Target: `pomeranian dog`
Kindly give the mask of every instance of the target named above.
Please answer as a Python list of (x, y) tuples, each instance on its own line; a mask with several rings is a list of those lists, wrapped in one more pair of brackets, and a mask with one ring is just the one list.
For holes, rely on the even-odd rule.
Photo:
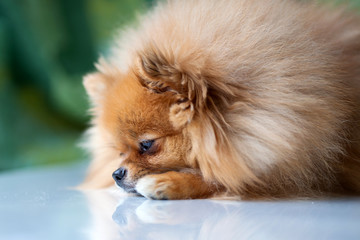
[(84, 77), (84, 84), (92, 104), (92, 125), (88, 132), (86, 145), (92, 156), (92, 162), (82, 188), (101, 188), (111, 186), (114, 182), (128, 193), (136, 193), (150, 199), (178, 199), (224, 197), (235, 197), (241, 199), (266, 199), (329, 196), (343, 194), (360, 194), (360, 17), (348, 10), (319, 5), (313, 2), (289, 0), (180, 0), (159, 3), (149, 14), (143, 17), (137, 27), (125, 30), (117, 40), (106, 59), (101, 58), (96, 65), (98, 71)]

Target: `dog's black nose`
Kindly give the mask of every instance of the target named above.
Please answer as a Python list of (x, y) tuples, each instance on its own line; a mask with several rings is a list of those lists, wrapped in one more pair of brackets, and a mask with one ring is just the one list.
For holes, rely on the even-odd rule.
[(113, 172), (112, 176), (117, 183), (121, 182), (126, 175), (127, 171), (126, 168), (120, 167), (122, 168), (120, 168)]

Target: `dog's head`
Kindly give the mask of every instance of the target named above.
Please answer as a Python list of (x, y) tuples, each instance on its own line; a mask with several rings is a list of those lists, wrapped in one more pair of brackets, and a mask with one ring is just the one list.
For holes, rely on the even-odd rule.
[[(106, 138), (107, 143), (103, 144), (111, 147), (117, 154), (118, 169), (113, 173), (113, 177), (118, 185), (129, 192), (133, 192), (137, 180), (148, 174), (165, 172), (171, 170), (179, 170), (185, 168), (197, 168), (196, 163), (190, 160), (193, 146), (187, 128), (194, 120), (204, 106), (207, 95), (207, 88), (198, 64), (184, 59), (177, 59), (152, 49), (152, 51), (145, 51), (140, 53), (129, 70), (125, 73), (118, 71), (112, 67), (110, 71), (101, 71), (89, 75), (84, 78), (84, 84), (93, 105), (94, 119), (94, 124)], [(107, 65), (103, 61), (101, 65)]]

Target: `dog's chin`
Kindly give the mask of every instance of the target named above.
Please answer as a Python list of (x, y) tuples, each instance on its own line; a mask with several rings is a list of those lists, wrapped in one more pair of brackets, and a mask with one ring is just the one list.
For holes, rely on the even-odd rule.
[(126, 192), (129, 193), (133, 193), (138, 194), (136, 190), (135, 189), (134, 185), (130, 185), (123, 183), (116, 183), (116, 186), (122, 189)]

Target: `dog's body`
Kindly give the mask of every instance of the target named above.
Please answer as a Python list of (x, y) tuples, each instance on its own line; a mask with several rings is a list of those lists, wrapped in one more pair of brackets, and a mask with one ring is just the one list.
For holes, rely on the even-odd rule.
[(100, 61), (97, 67), (99, 72), (86, 76), (84, 82), (93, 104), (93, 125), (89, 131), (88, 147), (92, 153), (93, 159), (84, 187), (105, 187), (113, 184), (111, 173), (119, 168), (113, 175), (118, 185), (130, 192), (136, 192), (148, 198), (165, 199), (203, 198), (217, 196), (237, 196), (241, 198), (277, 198), (319, 196), (326, 194), (360, 193), (360, 18), (343, 10), (338, 10), (290, 0), (273, 0), (269, 1), (237, 0), (220, 1), (197, 0), (193, 1), (172, 1), (166, 4), (161, 4), (145, 17), (137, 29), (126, 31), (108, 59)]

